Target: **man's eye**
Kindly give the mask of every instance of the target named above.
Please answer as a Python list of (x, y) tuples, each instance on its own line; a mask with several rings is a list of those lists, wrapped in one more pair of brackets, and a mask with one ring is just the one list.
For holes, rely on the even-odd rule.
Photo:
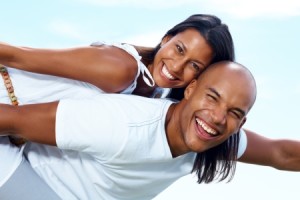
[(239, 113), (235, 111), (230, 112), (237, 118), (240, 119), (242, 118), (240, 114), (241, 113)]
[(207, 95), (210, 100), (217, 101), (217, 98), (215, 96), (208, 94)]

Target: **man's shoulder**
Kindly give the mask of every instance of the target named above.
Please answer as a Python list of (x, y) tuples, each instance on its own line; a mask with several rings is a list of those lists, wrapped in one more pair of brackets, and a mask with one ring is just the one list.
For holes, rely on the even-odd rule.
[(147, 119), (160, 119), (158, 118), (164, 119), (167, 112), (170, 106), (170, 105), (175, 102), (169, 99), (152, 98), (148, 98), (134, 95), (115, 94), (113, 95), (109, 94), (104, 96), (108, 97), (107, 98), (106, 103), (105, 103), (107, 107), (110, 107), (111, 112), (112, 112), (116, 111), (120, 117), (122, 116), (125, 118), (129, 118), (134, 119), (138, 118), (142, 120), (142, 118), (146, 120)]
[[(128, 94), (101, 94), (96, 97), (101, 101), (104, 100), (104, 101), (108, 101), (115, 102), (121, 105), (122, 104), (132, 106), (139, 106), (137, 107), (144, 106), (148, 107), (155, 106), (160, 106), (162, 105), (176, 102), (176, 100), (164, 98), (152, 98), (144, 97), (136, 95)], [(107, 100), (102, 99), (103, 97), (108, 99), (105, 99)]]

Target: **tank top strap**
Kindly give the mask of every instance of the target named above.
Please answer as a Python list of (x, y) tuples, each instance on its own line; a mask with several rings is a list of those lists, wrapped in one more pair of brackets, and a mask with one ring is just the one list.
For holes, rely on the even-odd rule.
[(136, 49), (131, 45), (124, 43), (115, 43), (99, 42), (95, 42), (90, 45), (92, 46), (99, 46), (104, 44), (107, 45), (111, 45), (119, 48), (124, 50), (128, 53), (134, 57), (137, 62), (138, 69), (134, 80), (130, 86), (121, 92), (122, 93), (129, 94), (133, 92), (137, 85), (137, 80), (141, 73), (143, 78), (143, 79), (146, 84), (151, 87), (153, 87), (155, 84), (154, 80), (150, 72), (147, 68), (142, 62), (141, 60), (142, 58), (138, 53)]

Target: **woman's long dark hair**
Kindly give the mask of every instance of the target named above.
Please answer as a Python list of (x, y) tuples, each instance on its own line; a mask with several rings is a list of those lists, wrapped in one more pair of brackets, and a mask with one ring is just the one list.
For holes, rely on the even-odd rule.
[[(196, 30), (203, 36), (214, 52), (212, 60), (210, 64), (224, 60), (233, 61), (235, 60), (234, 47), (233, 41), (227, 25), (222, 23), (218, 17), (212, 15), (200, 14), (196, 14), (187, 18), (187, 19), (176, 25), (165, 34), (163, 38), (167, 36), (173, 36), (190, 28), (194, 28)], [(233, 135), (225, 142), (213, 148), (201, 153), (197, 154), (192, 171), (196, 173), (198, 177), (198, 184), (203, 182), (208, 183), (216, 179), (220, 181), (224, 180), (229, 176), (230, 181), (233, 176), (235, 171), (238, 148), (239, 140), (239, 133)], [(160, 48), (160, 43), (154, 48), (146, 48), (136, 47), (142, 57), (143, 64), (147, 65), (152, 63), (156, 54)], [(185, 88), (174, 88), (168, 97), (174, 99), (179, 100), (183, 99)]]

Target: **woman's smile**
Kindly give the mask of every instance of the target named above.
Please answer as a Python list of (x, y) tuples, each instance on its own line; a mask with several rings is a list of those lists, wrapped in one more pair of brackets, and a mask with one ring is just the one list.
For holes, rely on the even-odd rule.
[(176, 79), (168, 70), (166, 66), (167, 65), (163, 65), (162, 69), (162, 73), (164, 76), (165, 77), (170, 80), (175, 80)]

